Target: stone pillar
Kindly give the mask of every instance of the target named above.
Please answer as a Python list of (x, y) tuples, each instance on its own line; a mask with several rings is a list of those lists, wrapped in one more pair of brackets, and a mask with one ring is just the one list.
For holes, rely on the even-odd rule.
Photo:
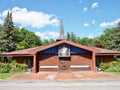
[(34, 54), (33, 57), (33, 71), (31, 72), (36, 73), (37, 71), (37, 67), (36, 69), (37, 65), (36, 67), (37, 63), (36, 54)]
[(95, 73), (97, 71), (96, 64), (95, 53), (93, 51), (92, 56), (92, 63), (93, 61), (92, 65), (92, 69)]

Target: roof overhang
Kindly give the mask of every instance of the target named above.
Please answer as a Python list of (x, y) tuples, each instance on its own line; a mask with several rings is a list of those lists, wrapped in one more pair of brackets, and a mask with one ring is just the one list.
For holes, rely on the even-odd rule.
[(109, 55), (120, 56), (120, 53), (97, 53), (94, 55), (98, 56), (103, 55)]
[(0, 54), (0, 57), (17, 57), (30, 56), (34, 56), (31, 54)]

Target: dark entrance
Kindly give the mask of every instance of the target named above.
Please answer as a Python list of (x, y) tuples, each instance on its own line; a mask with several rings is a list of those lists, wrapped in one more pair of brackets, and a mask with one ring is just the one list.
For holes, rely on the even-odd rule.
[(71, 61), (70, 57), (60, 57), (59, 60), (60, 64), (59, 62), (59, 70), (60, 72), (64, 72), (65, 70), (65, 72), (70, 71), (70, 61)]

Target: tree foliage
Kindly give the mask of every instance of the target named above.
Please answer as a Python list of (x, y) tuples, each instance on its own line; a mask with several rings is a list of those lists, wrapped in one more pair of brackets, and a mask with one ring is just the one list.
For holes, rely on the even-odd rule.
[(120, 51), (120, 27), (116, 27), (118, 28), (115, 28), (113, 34), (111, 34), (111, 37), (112, 39), (110, 43), (110, 49)]
[(6, 17), (4, 23), (3, 27), (0, 33), (0, 51), (3, 52), (7, 52), (14, 51), (16, 47), (15, 40), (15, 36), (14, 27), (12, 19), (12, 13), (10, 13), (8, 12)]
[(82, 38), (80, 42), (82, 45), (89, 46), (93, 46), (93, 39), (92, 39), (85, 37), (86, 38)]
[[(24, 49), (28, 48), (35, 47), (43, 45), (47, 45), (55, 42), (55, 40), (53, 39), (48, 39), (50, 40), (47, 39), (41, 40), (41, 38), (35, 34), (35, 33), (25, 29), (26, 28), (20, 28), (16, 26), (13, 25), (12, 17), (12, 13), (9, 13), (9, 11), (5, 19), (3, 27), (1, 24), (0, 27), (0, 52), (9, 52), (11, 51)], [(77, 36), (72, 32), (67, 32), (66, 37), (67, 40), (72, 41), (76, 43), (88, 46), (93, 46), (97, 47), (110, 49), (112, 50), (116, 50), (120, 51), (120, 21), (117, 25), (117, 27), (112, 28), (108, 28), (104, 30), (103, 34), (97, 37), (92, 39), (87, 37), (81, 38)]]
[(76, 42), (76, 35), (72, 32), (67, 32), (66, 39), (67, 37), (67, 40), (71, 41)]
[[(39, 36), (35, 35), (35, 33), (27, 30), (25, 28), (21, 28), (21, 30), (19, 27), (15, 27), (15, 33), (16, 39), (17, 49), (16, 47), (17, 50), (22, 49), (31, 48), (32, 47), (41, 46), (42, 44), (42, 42)], [(25, 46), (26, 45), (28, 46)]]
[[(95, 42), (97, 39), (100, 43), (102, 45), (106, 48), (108, 49), (120, 51), (120, 25), (117, 25), (117, 27), (107, 29), (103, 32), (105, 33), (99, 36), (100, 37), (95, 38)], [(119, 24), (119, 23), (118, 22), (118, 24)]]
[(49, 43), (50, 42), (46, 39), (44, 39), (42, 43), (42, 45), (48, 45)]
[(71, 32), (67, 32), (66, 38), (68, 39), (66, 40), (72, 41), (76, 43), (88, 46), (92, 46), (93, 44), (93, 39), (90, 39), (86, 37), (84, 38), (77, 37), (73, 32), (69, 33)]

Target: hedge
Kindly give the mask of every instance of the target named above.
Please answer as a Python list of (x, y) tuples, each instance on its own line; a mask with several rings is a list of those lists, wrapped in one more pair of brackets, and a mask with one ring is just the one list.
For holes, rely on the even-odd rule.
[(113, 62), (106, 63), (102, 63), (101, 62), (100, 67), (102, 71), (111, 72), (120, 72), (120, 61), (111, 61)]
[(27, 71), (27, 67), (29, 67), (25, 64), (21, 64), (17, 63), (13, 60), (12, 62), (8, 63), (4, 63), (0, 62), (0, 73), (4, 73), (15, 72), (23, 72)]

